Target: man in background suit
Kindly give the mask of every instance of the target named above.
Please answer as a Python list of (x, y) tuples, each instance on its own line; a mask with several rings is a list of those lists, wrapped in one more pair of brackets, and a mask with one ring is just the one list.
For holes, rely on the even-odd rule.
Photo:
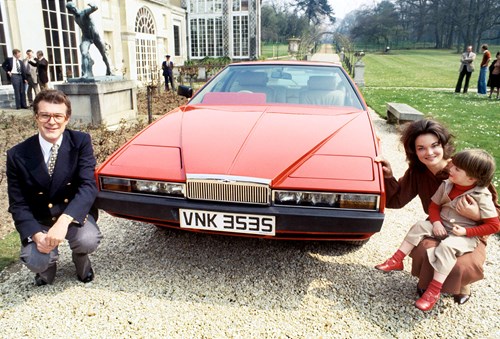
[(9, 57), (3, 62), (2, 67), (7, 74), (7, 78), (11, 81), (14, 91), (16, 109), (24, 109), (28, 108), (26, 103), (26, 99), (25, 88), (24, 84), (27, 83), (26, 76), (26, 70), (24, 64), (21, 59), (21, 51), (18, 49), (12, 49), (13, 57)]
[(71, 103), (65, 94), (56, 90), (46, 90), (40, 92), (34, 100), (34, 117), (37, 124), (39, 133), (29, 138), (7, 151), (7, 176), (9, 203), (9, 211), (12, 215), (16, 228), (20, 235), (22, 245), (20, 257), (24, 264), (32, 271), (36, 273), (35, 284), (39, 286), (53, 283), (56, 274), (58, 255), (58, 246), (66, 239), (72, 252), (72, 258), (75, 265), (78, 279), (85, 283), (92, 281), (95, 276), (88, 255), (96, 250), (102, 237), (96, 222), (97, 218), (97, 209), (93, 206), (97, 191), (94, 173), (96, 162), (94, 155), (90, 136), (85, 133), (65, 129), (71, 115)]
[(33, 52), (30, 48), (26, 52), (26, 57), (23, 61), (26, 69), (26, 77), (28, 86), (27, 87), (27, 92), (28, 102), (31, 107), (33, 100), (33, 91), (35, 96), (39, 93), (38, 78), (37, 72), (36, 63), (34, 59)]
[(37, 57), (34, 64), (30, 62), (30, 64), (36, 66), (38, 74), (38, 83), (41, 91), (48, 89), (48, 81), (49, 83), (48, 74), (48, 62), (44, 57), (43, 53), (40, 49), (38, 52), (37, 50)]
[(463, 93), (467, 93), (470, 79), (473, 71), (474, 71), (474, 67), (473, 62), (476, 58), (476, 54), (472, 50), (472, 46), (468, 46), (466, 52), (463, 53), (461, 59), (461, 64), (459, 70), (460, 74), (458, 79), (455, 91), (456, 93), (460, 93), (464, 76), (465, 76), (465, 82), (464, 86)]
[(173, 72), (174, 64), (170, 59), (170, 55), (166, 55), (165, 57), (165, 61), (162, 62), (162, 66), (163, 74), (165, 81), (165, 90), (169, 92), (169, 81), (170, 83), (173, 91), (175, 91), (173, 77)]

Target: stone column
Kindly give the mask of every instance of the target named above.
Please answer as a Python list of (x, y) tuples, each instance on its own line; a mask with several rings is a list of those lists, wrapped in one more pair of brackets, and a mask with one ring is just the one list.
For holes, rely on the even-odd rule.
[(364, 79), (364, 72), (365, 64), (360, 60), (359, 60), (355, 63), (354, 68), (354, 82), (360, 87), (364, 87), (365, 84)]

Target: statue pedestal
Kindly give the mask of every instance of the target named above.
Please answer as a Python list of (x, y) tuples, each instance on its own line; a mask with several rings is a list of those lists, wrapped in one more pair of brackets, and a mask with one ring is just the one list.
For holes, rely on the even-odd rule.
[(72, 111), (71, 122), (78, 124), (90, 124), (95, 125), (104, 124), (108, 127), (113, 127), (118, 125), (122, 120), (129, 121), (135, 121), (137, 118), (137, 89), (134, 81), (128, 80), (122, 80), (100, 81), (97, 79), (93, 82), (76, 80), (68, 83), (57, 84), (53, 87), (63, 92), (70, 98), (72, 105)]

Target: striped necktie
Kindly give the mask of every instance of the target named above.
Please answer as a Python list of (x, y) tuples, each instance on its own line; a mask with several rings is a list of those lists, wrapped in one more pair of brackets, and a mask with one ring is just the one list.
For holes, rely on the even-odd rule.
[(21, 74), (21, 70), (20, 63), (18, 59), (14, 59), (16, 60), (16, 65), (17, 73), (20, 74)]

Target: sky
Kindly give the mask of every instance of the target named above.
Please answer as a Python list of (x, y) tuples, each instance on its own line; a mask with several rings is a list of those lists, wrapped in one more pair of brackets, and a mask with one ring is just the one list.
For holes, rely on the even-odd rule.
[[(328, 0), (330, 5), (335, 12), (335, 16), (339, 21), (344, 18), (346, 14), (364, 5), (372, 6), (381, 0)], [(279, 2), (283, 2), (287, 0), (265, 0), (264, 3)], [(293, 0), (288, 0), (287, 3), (293, 3)]]
[(375, 0), (329, 0), (329, 3), (335, 13), (335, 15), (339, 20), (344, 18), (346, 14), (364, 5), (372, 6), (381, 1)]

